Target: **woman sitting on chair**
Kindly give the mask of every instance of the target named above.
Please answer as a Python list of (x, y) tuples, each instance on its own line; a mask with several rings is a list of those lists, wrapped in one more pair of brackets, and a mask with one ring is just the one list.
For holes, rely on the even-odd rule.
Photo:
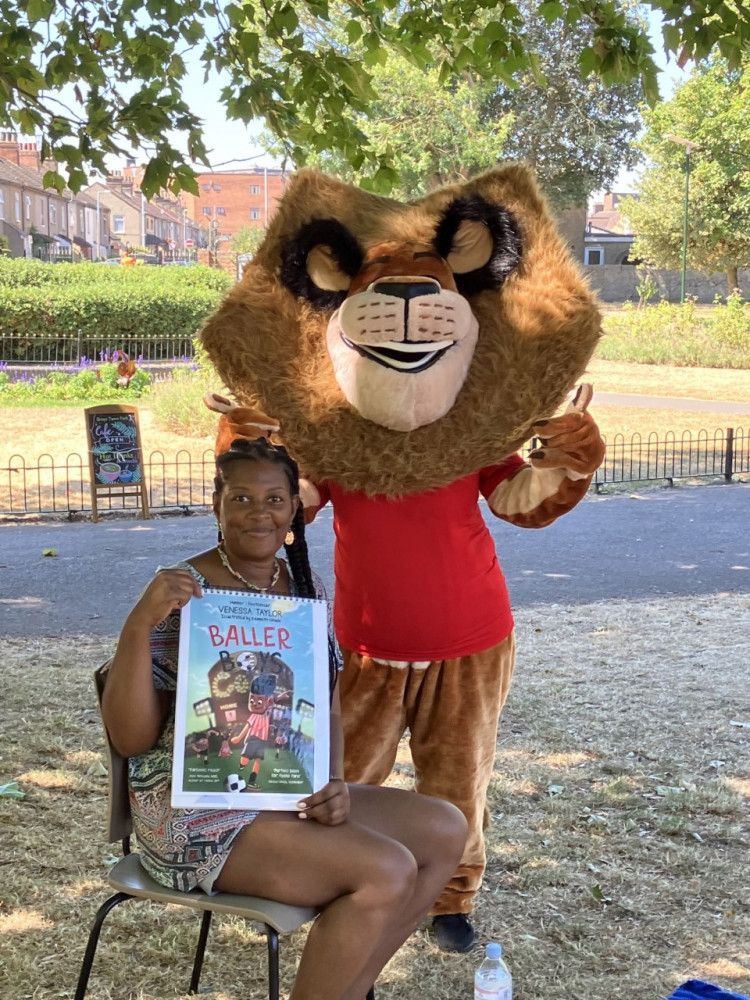
[[(192, 597), (200, 597), (205, 586), (324, 598), (322, 582), (309, 570), (298, 484), (298, 469), (285, 450), (263, 440), (237, 440), (218, 458), (213, 506), (223, 538), (219, 545), (157, 574), (126, 619), (107, 678), (103, 699), (103, 717), (112, 744), (129, 762), (131, 807), (144, 867), (162, 885), (187, 891), (197, 888), (260, 896), (293, 905), (322, 909), (311, 928), (294, 983), (290, 1000), (363, 1000), (383, 967), (426, 915), (461, 858), (467, 828), (462, 814), (448, 802), (393, 788), (347, 785), (342, 776), (342, 739), (335, 681), (331, 709), (331, 766), (328, 784), (299, 803), (298, 812), (255, 812), (172, 808), (170, 802), (179, 611)], [(275, 556), (290, 529), (295, 540), (286, 546), (288, 563)]]

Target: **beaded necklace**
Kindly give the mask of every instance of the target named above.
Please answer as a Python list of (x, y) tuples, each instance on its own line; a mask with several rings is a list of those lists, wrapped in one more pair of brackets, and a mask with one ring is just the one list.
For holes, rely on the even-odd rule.
[(262, 593), (266, 593), (272, 590), (280, 578), (281, 564), (278, 559), (274, 559), (274, 568), (269, 585), (266, 587), (261, 587), (254, 584), (247, 580), (231, 566), (222, 543), (216, 547), (221, 563), (235, 578), (244, 583), (247, 588)]

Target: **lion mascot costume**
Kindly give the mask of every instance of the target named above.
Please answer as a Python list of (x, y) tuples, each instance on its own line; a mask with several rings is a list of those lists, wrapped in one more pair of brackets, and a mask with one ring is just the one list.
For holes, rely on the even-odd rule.
[[(485, 868), (483, 824), (501, 711), (515, 666), (513, 622), (505, 582), (478, 501), (483, 496), (493, 514), (515, 526), (545, 527), (580, 502), (605, 452), (597, 427), (586, 410), (591, 387), (583, 385), (563, 416), (554, 416), (583, 374), (601, 333), (597, 305), (560, 237), (530, 171), (513, 163), (407, 204), (380, 197), (312, 171), (302, 171), (290, 182), (259, 250), (202, 333), (203, 344), (235, 402), (217, 396), (224, 436), (279, 432), (310, 484), (302, 498), (309, 515), (331, 502), (335, 527), (335, 625), (346, 663), (340, 680), (348, 781), (382, 784), (391, 772), (400, 738), (408, 728), (417, 790), (452, 801), (466, 815), (470, 829), (461, 865), (432, 910), (437, 944), (445, 951), (468, 951), (476, 938), (469, 914)], [(533, 435), (543, 442), (523, 461), (517, 450)]]

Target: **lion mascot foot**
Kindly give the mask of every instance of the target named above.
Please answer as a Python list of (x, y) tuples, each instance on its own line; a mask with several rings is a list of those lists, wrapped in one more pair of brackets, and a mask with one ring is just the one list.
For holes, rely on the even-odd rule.
[(466, 953), (472, 949), (476, 940), (476, 932), (468, 916), (462, 913), (455, 914), (444, 914), (433, 917), (432, 924), (433, 933), (438, 947), (445, 952)]

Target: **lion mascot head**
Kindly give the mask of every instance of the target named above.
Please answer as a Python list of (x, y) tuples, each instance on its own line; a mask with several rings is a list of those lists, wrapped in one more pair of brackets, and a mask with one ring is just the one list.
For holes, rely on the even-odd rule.
[(291, 181), (256, 255), (202, 332), (202, 341), (221, 378), (240, 404), (278, 419), (285, 443), (310, 479), (335, 481), (348, 489), (395, 496), (441, 486), (505, 457), (523, 445), (535, 420), (551, 415), (582, 375), (601, 333), (597, 305), (556, 229), (531, 173), (522, 165), (507, 165), (460, 185), (445, 187), (409, 204), (382, 198), (313, 171), (302, 171)]

